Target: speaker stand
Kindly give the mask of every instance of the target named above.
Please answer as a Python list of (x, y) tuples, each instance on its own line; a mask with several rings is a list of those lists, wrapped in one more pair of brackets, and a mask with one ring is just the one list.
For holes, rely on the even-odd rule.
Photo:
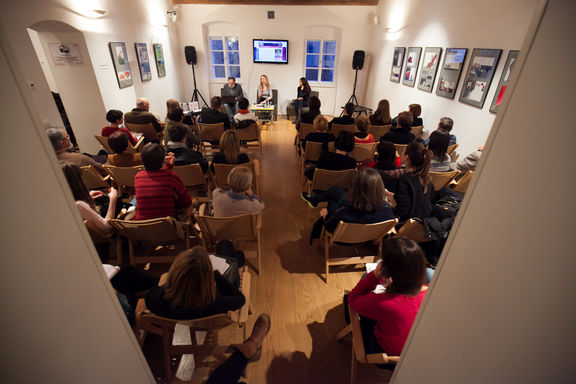
[(206, 107), (208, 106), (208, 105), (198, 89), (197, 88), (195, 73), (194, 65), (192, 63), (191, 67), (192, 66), (193, 79), (194, 87), (193, 96), (192, 94), (191, 102), (198, 102), (198, 104), (200, 99), (201, 99)]
[[(351, 96), (348, 100), (346, 104), (351, 103), (353, 103), (355, 107), (355, 110), (358, 105), (358, 101), (355, 93), (356, 91), (357, 80), (358, 68), (356, 68), (355, 71), (355, 77), (354, 81), (353, 92)], [(344, 112), (344, 110), (343, 109), (340, 116), (341, 118)]]

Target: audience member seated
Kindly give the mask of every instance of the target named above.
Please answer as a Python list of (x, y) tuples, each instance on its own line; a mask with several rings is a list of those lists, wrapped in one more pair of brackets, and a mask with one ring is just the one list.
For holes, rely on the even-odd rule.
[[(456, 136), (450, 133), (452, 129), (454, 124), (453, 119), (452, 119), (448, 117), (444, 117), (442, 118), (441, 118), (438, 124), (437, 131), (439, 131), (446, 132), (450, 134), (449, 146), (456, 144), (457, 142)], [(427, 146), (429, 142), (429, 138), (425, 140), (418, 140), (418, 141), (423, 143), (426, 147)]]
[(300, 119), (296, 123), (296, 128), (299, 132), (300, 128), (300, 123), (313, 124), (314, 119), (321, 114), (320, 110), (321, 104), (320, 99), (315, 96), (311, 96), (308, 101), (309, 111), (305, 113), (301, 114)]
[(392, 129), (386, 134), (381, 139), (385, 141), (390, 141), (395, 144), (401, 144), (403, 145), (411, 143), (414, 139), (414, 136), (411, 132), (411, 128), (413, 120), (413, 115), (409, 112), (400, 112), (397, 118), (397, 127)]
[(315, 168), (313, 167), (306, 170), (305, 175), (309, 180), (313, 180), (314, 173), (316, 168), (330, 170), (340, 170), (355, 169), (357, 165), (356, 159), (350, 157), (350, 153), (354, 148), (354, 136), (351, 132), (345, 131), (341, 131), (335, 141), (335, 152), (324, 151), (321, 155)]
[(238, 112), (233, 118), (234, 123), (237, 129), (241, 129), (246, 127), (256, 122), (257, 118), (249, 109), (249, 100), (245, 98), (241, 98), (238, 102)]
[(57, 128), (50, 128), (46, 131), (58, 159), (62, 162), (69, 162), (79, 167), (86, 166), (92, 166), (100, 172), (104, 177), (107, 173), (99, 162), (88, 156), (80, 153), (75, 152), (71, 144), (69, 136), (65, 130)]
[(204, 174), (208, 168), (208, 162), (203, 158), (201, 153), (189, 148), (187, 144), (188, 137), (186, 127), (182, 124), (177, 125), (171, 125), (168, 129), (169, 142), (167, 142), (166, 149), (174, 154), (174, 165), (179, 166), (199, 163)]
[[(421, 113), (421, 106), (418, 104), (410, 104), (409, 106), (409, 110), (408, 112), (412, 114), (413, 119), (410, 127), (414, 127), (423, 126), (423, 121), (420, 117)], [(392, 120), (392, 129), (396, 129), (398, 117)]]
[(170, 267), (165, 284), (151, 289), (146, 296), (146, 306), (153, 314), (174, 319), (196, 319), (237, 310), (245, 304), (245, 297), (234, 283), (223, 276), (218, 271), (214, 271), (207, 251), (202, 247), (196, 246), (179, 254)]
[(321, 115), (317, 115), (313, 122), (313, 127), (316, 131), (310, 133), (302, 140), (301, 145), (304, 150), (308, 141), (317, 142), (323, 143), (323, 151), (328, 151), (328, 142), (334, 142), (335, 138), (333, 134), (328, 132), (328, 120)]
[(110, 147), (114, 153), (108, 155), (108, 164), (119, 167), (130, 167), (140, 165), (142, 165), (141, 157), (140, 153), (129, 152), (127, 151), (128, 145), (128, 138), (126, 134), (121, 131), (117, 131), (110, 136), (108, 142)]
[(387, 125), (391, 124), (390, 107), (389, 101), (387, 99), (383, 99), (379, 101), (378, 106), (376, 110), (373, 114), (369, 116), (370, 124), (380, 126)]
[(344, 109), (344, 113), (341, 117), (337, 117), (332, 119), (329, 124), (329, 129), (331, 132), (333, 124), (346, 125), (351, 125), (355, 124), (355, 121), (353, 117), (354, 109), (355, 107), (353, 103), (349, 102), (345, 105)]
[(172, 126), (179, 126), (185, 129), (187, 138), (186, 145), (190, 148), (201, 144), (200, 134), (197, 128), (191, 125), (183, 123), (183, 118), (184, 116), (183, 111), (179, 106), (171, 110), (168, 114), (166, 120), (166, 126), (164, 130), (164, 142), (167, 143), (170, 139), (169, 135), (169, 131)]
[(213, 205), (214, 217), (225, 217), (236, 216), (244, 214), (258, 214), (265, 206), (263, 202), (252, 191), (252, 182), (253, 178), (252, 171), (246, 167), (240, 166), (234, 168), (228, 175), (228, 180), (229, 190), (225, 190), (217, 187), (213, 192)]
[(146, 124), (151, 123), (158, 132), (162, 131), (162, 126), (160, 122), (155, 115), (149, 112), (150, 105), (149, 101), (145, 98), (140, 97), (137, 100), (136, 108), (132, 109), (132, 111), (126, 113), (124, 117), (125, 123), (134, 124)]
[(232, 99), (230, 103), (224, 103), (224, 109), (230, 118), (236, 114), (239, 107), (238, 104), (240, 98), (243, 98), (243, 91), (241, 85), (236, 83), (236, 79), (231, 76), (228, 79), (227, 84), (222, 87), (221, 92), (221, 97), (224, 97)]
[(227, 130), (231, 128), (230, 120), (227, 114), (221, 111), (222, 107), (222, 99), (218, 96), (213, 96), (210, 101), (210, 108), (204, 107), (201, 112), (199, 122), (205, 124), (213, 124), (224, 123), (224, 129)]
[(106, 120), (111, 124), (103, 128), (102, 129), (101, 135), (105, 137), (110, 137), (114, 133), (119, 131), (125, 133), (128, 139), (133, 146), (137, 145), (137, 140), (128, 129), (124, 127), (119, 127), (123, 122), (123, 113), (118, 110), (109, 110), (106, 115)]
[(374, 138), (372, 134), (368, 133), (369, 123), (369, 118), (365, 116), (358, 116), (355, 121), (357, 132), (354, 134), (355, 138), (355, 143), (357, 144), (361, 143), (362, 144), (374, 143)]
[(377, 151), (378, 155), (376, 159), (376, 162), (373, 167), (379, 172), (388, 191), (395, 193), (397, 189), (398, 178), (405, 174), (405, 169), (401, 168), (401, 161), (399, 156), (397, 156), (397, 152), (394, 144), (388, 141), (382, 141), (377, 146)]
[[(229, 164), (241, 164), (250, 162), (250, 159), (246, 153), (241, 152), (240, 141), (237, 133), (232, 130), (228, 130), (223, 133), (220, 139), (219, 153), (216, 153), (213, 158), (212, 163)], [(210, 168), (214, 171), (213, 164)]]
[[(180, 103), (178, 100), (174, 99), (168, 99), (166, 102), (167, 115), (164, 122), (168, 123), (170, 113), (174, 110), (178, 108), (181, 108)], [(194, 126), (195, 126), (195, 122), (193, 117), (193, 113), (190, 112), (185, 114), (184, 115), (182, 122), (187, 125)]]
[(178, 210), (184, 210), (191, 205), (191, 198), (177, 173), (171, 170), (174, 164), (174, 157), (170, 155), (166, 156), (164, 149), (160, 144), (152, 143), (145, 146), (142, 151), (141, 156), (145, 169), (136, 174), (135, 179), (135, 186), (137, 206), (134, 220), (143, 220), (171, 216), (175, 216)]
[(448, 145), (450, 140), (450, 133), (443, 131), (437, 130), (431, 133), (429, 142), (428, 146), (428, 150), (432, 152), (432, 157), (430, 163), (430, 171), (435, 172), (447, 172), (452, 170), (451, 159), (447, 152)]
[[(349, 295), (348, 300), (349, 304), (361, 317), (360, 322), (363, 333), (368, 336), (364, 338), (366, 353), (385, 353), (391, 356), (400, 356), (428, 287), (424, 285), (426, 281), (426, 260), (423, 252), (415, 241), (402, 237), (394, 237), (386, 242), (383, 252), (382, 260), (374, 270), (361, 279)], [(385, 292), (379, 293), (373, 292), (380, 283), (386, 288)]]
[(422, 144), (414, 142), (408, 145), (403, 155), (407, 173), (399, 178), (397, 190), (394, 196), (393, 206), (395, 215), (399, 218), (400, 225), (411, 218), (418, 218), (423, 219), (431, 216), (432, 206), (432, 198), (434, 191), (434, 187), (430, 180), (429, 169), (431, 154)]
[(384, 184), (378, 172), (373, 169), (367, 168), (359, 172), (351, 186), (349, 194), (339, 186), (333, 186), (326, 191), (319, 194), (311, 194), (301, 193), (302, 197), (312, 208), (316, 208), (319, 202), (328, 202), (328, 207), (320, 212), (321, 217), (314, 223), (310, 238), (310, 243), (321, 235), (323, 226), (327, 231), (333, 232), (340, 221), (351, 223), (364, 224), (375, 223), (395, 219), (394, 213), (387, 201)]
[(477, 151), (473, 152), (464, 158), (456, 162), (456, 168), (462, 172), (471, 171), (475, 171), (477, 165), (479, 161), (485, 146), (483, 145), (478, 147)]

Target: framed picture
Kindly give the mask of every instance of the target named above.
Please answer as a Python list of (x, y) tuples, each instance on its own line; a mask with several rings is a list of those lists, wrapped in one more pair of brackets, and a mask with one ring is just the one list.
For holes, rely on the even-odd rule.
[(130, 67), (127, 54), (126, 47), (124, 42), (110, 42), (109, 47), (118, 83), (120, 89), (125, 88), (133, 84)]
[(402, 67), (404, 58), (405, 48), (403, 47), (395, 47), (394, 50), (394, 54), (392, 64), (391, 74), (390, 79), (391, 81), (399, 83), (402, 71)]
[(418, 88), (427, 92), (432, 92), (433, 87), (439, 63), (441, 56), (442, 48), (432, 47), (426, 47), (424, 53), (423, 58), (423, 62), (418, 83)]
[(482, 108), (497, 67), (502, 50), (498, 49), (474, 49), (467, 70), (463, 88), (460, 94), (459, 101), (481, 108)]
[(404, 72), (402, 82), (405, 85), (412, 87), (414, 87), (416, 79), (420, 57), (422, 49), (419, 47), (409, 47), (406, 56), (404, 67)]
[(465, 61), (467, 50), (466, 48), (447, 48), (445, 54), (436, 91), (437, 95), (453, 99), (455, 95), (463, 65)]
[(162, 44), (153, 44), (155, 55), (157, 69), (158, 73), (158, 77), (164, 77), (166, 74), (165, 64), (162, 46)]
[(148, 54), (147, 47), (145, 43), (135, 43), (135, 47), (137, 55), (140, 74), (142, 81), (148, 81), (152, 79), (151, 71)]
[(501, 103), (507, 88), (509, 80), (515, 64), (518, 58), (520, 51), (516, 50), (511, 50), (508, 55), (499, 83), (490, 108), (490, 112), (497, 113), (498, 108)]

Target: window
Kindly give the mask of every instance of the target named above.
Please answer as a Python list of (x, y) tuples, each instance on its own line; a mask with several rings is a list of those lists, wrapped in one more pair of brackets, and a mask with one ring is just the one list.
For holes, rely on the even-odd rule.
[(211, 71), (213, 79), (226, 79), (230, 76), (237, 78), (237, 79), (241, 77), (240, 68), (239, 43), (237, 37), (209, 37), (209, 44), (211, 63)]
[(305, 76), (309, 82), (332, 83), (334, 82), (337, 41), (333, 40), (307, 40), (306, 47), (306, 55)]

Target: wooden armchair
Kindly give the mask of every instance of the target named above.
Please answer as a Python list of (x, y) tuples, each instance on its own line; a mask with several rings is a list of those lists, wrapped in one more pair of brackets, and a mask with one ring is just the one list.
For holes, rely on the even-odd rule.
[[(126, 151), (130, 153), (140, 152), (143, 146), (144, 140), (144, 135), (142, 135), (138, 140), (135, 146), (133, 146), (129, 141)], [(108, 153), (112, 153), (114, 152), (110, 147), (108, 143), (108, 137), (97, 135), (93, 135), (96, 139)]]
[(104, 165), (104, 167), (109, 174), (112, 180), (116, 183), (121, 194), (128, 194), (130, 197), (134, 195), (135, 191), (135, 177), (137, 173), (144, 169), (144, 166), (124, 167), (119, 167), (108, 165)]
[(456, 171), (442, 172), (428, 172), (431, 178), (431, 182), (433, 183), (435, 191), (438, 191), (448, 186), (461, 172), (457, 170)]
[(460, 145), (456, 144), (452, 144), (454, 145), (449, 145), (447, 149), (447, 154), (451, 157), (451, 161), (454, 162), (455, 162), (458, 157), (458, 155), (455, 151), (458, 147)]
[(173, 169), (180, 177), (192, 198), (196, 198), (200, 202), (207, 202), (211, 200), (211, 194), (208, 177), (203, 173), (200, 164), (188, 164), (190, 165), (176, 166)]
[(474, 171), (468, 171), (457, 181), (455, 187), (454, 185), (453, 190), (462, 194), (465, 194), (469, 185), (470, 182), (474, 175)]
[(379, 139), (387, 133), (388, 133), (391, 127), (391, 125), (384, 125), (380, 126), (376, 125), (370, 125), (369, 124), (368, 133), (372, 134), (375, 141), (379, 143)]
[[(186, 354), (194, 354), (195, 368), (192, 380), (193, 383), (204, 383), (211, 369), (221, 362), (223, 353), (231, 352), (229, 344), (219, 344), (218, 335), (220, 330), (234, 324), (243, 329), (243, 340), (246, 339), (246, 322), (249, 314), (251, 279), (248, 269), (244, 268), (240, 271), (240, 289), (246, 299), (245, 305), (237, 311), (229, 311), (224, 314), (219, 314), (203, 318), (190, 320), (176, 320), (154, 315), (147, 310), (144, 299), (139, 299), (135, 312), (135, 327), (137, 339), (142, 348), (148, 332), (161, 336), (163, 341), (163, 361), (165, 377), (168, 383), (172, 382), (171, 356), (178, 356)], [(186, 340), (186, 344), (173, 344), (176, 338)], [(204, 341), (200, 342), (197, 332), (205, 332)], [(208, 357), (220, 357), (219, 360), (206, 361)]]
[(81, 166), (82, 174), (82, 179), (88, 190), (96, 190), (109, 189), (110, 185), (110, 176), (103, 177), (93, 166)]
[(337, 138), (340, 132), (343, 131), (347, 131), (353, 134), (355, 132), (356, 126), (353, 124), (346, 125), (344, 124), (333, 124), (331, 129), (331, 133)]
[[(202, 204), (195, 218), (200, 228), (203, 245), (208, 249), (213, 248), (219, 240), (228, 240), (234, 243), (237, 248), (243, 250), (246, 256), (246, 262), (250, 264), (257, 274), (259, 274), (261, 267), (261, 215), (248, 214), (236, 216), (216, 218), (208, 215), (206, 204)], [(256, 254), (256, 263), (250, 260), (249, 255)], [(247, 250), (249, 246), (255, 247), (255, 250)]]
[(124, 125), (132, 132), (141, 133), (143, 138), (148, 142), (161, 142), (163, 137), (162, 131), (158, 132), (152, 123), (142, 124), (134, 124), (125, 122)]
[(243, 147), (247, 148), (256, 148), (261, 158), (262, 152), (261, 129), (256, 122), (244, 128), (235, 130)]
[(297, 135), (297, 141), (299, 141), (295, 144), (299, 144), (302, 140), (304, 140), (309, 133), (315, 132), (314, 127), (313, 129), (313, 124), (305, 123), (300, 123), (300, 129)]
[[(114, 233), (107, 233), (103, 232), (94, 225), (84, 219), (84, 223), (93, 242), (94, 246), (104, 246), (108, 247), (108, 263), (116, 265), (120, 265), (122, 261), (121, 253), (119, 251), (118, 253), (119, 243)], [(110, 256), (116, 254), (116, 259), (110, 257)]]
[(252, 171), (253, 175), (252, 187), (257, 196), (261, 197), (259, 193), (260, 165), (259, 159), (255, 159), (249, 163), (235, 164), (225, 164), (213, 163), (214, 173), (213, 181), (216, 187), (224, 189), (228, 189), (229, 188), (227, 179), (229, 174), (233, 168), (240, 166), (247, 167)]
[(397, 232), (397, 235), (409, 238), (413, 240), (418, 243), (428, 242), (432, 240), (424, 235), (424, 227), (421, 221), (413, 219), (408, 219), (405, 223)]
[(414, 135), (415, 139), (419, 138), (424, 128), (424, 126), (415, 126), (411, 127), (411, 133)]
[(200, 131), (201, 145), (201, 149), (205, 154), (206, 150), (205, 143), (210, 143), (211, 151), (213, 143), (218, 143), (221, 137), (225, 130), (223, 123), (211, 124), (198, 123), (199, 133)]
[(343, 189), (348, 190), (350, 187), (356, 174), (356, 169), (343, 170), (339, 171), (334, 171), (316, 168), (314, 174), (313, 181), (307, 180), (306, 185), (306, 192), (310, 194), (315, 191), (325, 191), (334, 185), (340, 185)]
[(367, 160), (371, 160), (374, 156), (375, 150), (376, 150), (377, 142), (373, 143), (356, 143), (353, 150), (350, 154), (351, 157), (355, 159), (359, 164)]
[[(333, 233), (325, 231), (324, 243), (325, 263), (326, 282), (328, 282), (329, 268), (332, 265), (363, 264), (374, 261), (382, 256), (382, 243), (383, 239), (387, 234), (391, 234), (398, 221), (396, 218), (392, 220), (370, 224), (359, 224), (347, 223), (340, 221)], [(330, 256), (332, 246), (336, 243), (355, 244), (360, 244), (372, 241), (378, 246), (377, 255), (361, 256), (346, 256), (335, 258)], [(345, 247), (345, 253), (351, 253), (355, 249), (350, 247)]]
[(404, 153), (407, 147), (407, 145), (399, 144), (394, 144), (394, 145), (396, 149), (397, 155), (401, 157)]
[(305, 171), (307, 168), (307, 166), (317, 162), (321, 155), (323, 151), (323, 143), (317, 142), (308, 141), (306, 144), (306, 148), (301, 150), (301, 170), (302, 184), (306, 183)]

